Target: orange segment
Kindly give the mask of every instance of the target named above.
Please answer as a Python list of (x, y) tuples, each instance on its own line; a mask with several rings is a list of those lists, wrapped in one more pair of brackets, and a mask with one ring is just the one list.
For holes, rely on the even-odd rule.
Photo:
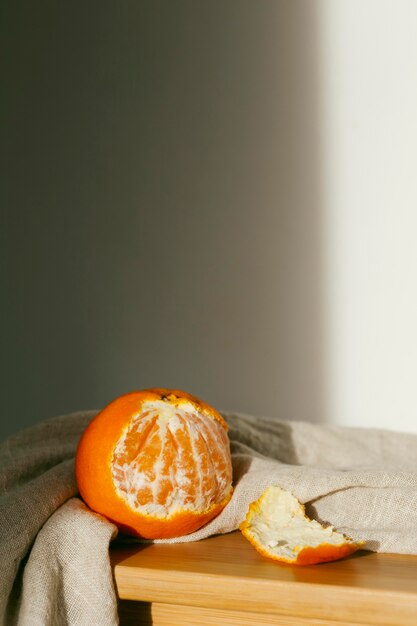
[(148, 538), (160, 538), (177, 536), (191, 532), (205, 524), (224, 508), (232, 495), (232, 468), (226, 422), (213, 408), (187, 393), (176, 390), (154, 389), (130, 393), (116, 399), (94, 418), (82, 436), (76, 453), (76, 476), (81, 496), (91, 508), (117, 524), (124, 532)]
[(245, 521), (240, 526), (242, 533), (262, 555), (274, 560), (297, 565), (305, 565), (337, 560), (349, 555), (364, 546), (364, 542), (356, 542), (344, 535), (335, 531), (332, 526), (324, 526), (306, 516), (304, 507), (291, 493), (276, 486), (270, 486), (264, 492), (259, 499), (250, 505)]

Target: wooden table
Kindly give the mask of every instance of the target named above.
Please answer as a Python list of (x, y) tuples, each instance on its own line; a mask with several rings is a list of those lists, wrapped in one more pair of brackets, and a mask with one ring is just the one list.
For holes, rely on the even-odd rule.
[(342, 561), (312, 566), (298, 567), (275, 563), (259, 555), (238, 531), (227, 535), (213, 537), (199, 542), (176, 544), (142, 544), (128, 545), (114, 544), (110, 552), (120, 602), (121, 625), (186, 626), (328, 626), (332, 624), (336, 626), (417, 626), (417, 557), (401, 555), (360, 552)]

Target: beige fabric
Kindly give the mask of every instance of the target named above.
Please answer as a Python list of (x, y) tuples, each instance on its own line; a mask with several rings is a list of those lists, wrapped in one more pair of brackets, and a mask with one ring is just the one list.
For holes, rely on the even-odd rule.
[[(117, 605), (108, 555), (109, 542), (117, 534), (114, 526), (88, 510), (76, 496), (73, 457), (79, 436), (95, 412), (91, 411), (54, 418), (20, 433), (0, 445), (0, 623), (9, 626), (88, 626), (92, 624), (117, 625)], [(208, 525), (194, 534), (171, 541), (191, 541), (235, 529), (244, 517), (249, 503), (258, 497), (268, 485), (275, 484), (292, 491), (307, 507), (308, 512), (318, 519), (331, 523), (354, 538), (366, 540), (368, 549), (417, 554), (417, 436), (386, 431), (332, 427), (239, 415), (225, 414), (230, 430), (235, 486), (234, 496), (224, 511)]]
[(74, 452), (81, 433), (96, 412), (83, 412), (46, 421), (7, 440), (0, 447), (0, 624), (26, 626), (53, 626), (98, 624), (104, 626), (117, 624), (116, 600), (108, 556), (109, 541), (116, 531), (115, 527), (89, 511), (79, 499), (71, 497), (77, 493), (74, 475)]

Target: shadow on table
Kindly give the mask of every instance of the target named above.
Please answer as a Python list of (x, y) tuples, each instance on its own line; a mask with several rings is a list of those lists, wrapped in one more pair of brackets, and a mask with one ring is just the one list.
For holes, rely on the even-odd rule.
[(120, 626), (126, 626), (136, 624), (142, 626), (152, 626), (153, 622), (151, 606), (151, 603), (126, 600), (120, 600), (118, 606), (118, 611), (120, 623)]

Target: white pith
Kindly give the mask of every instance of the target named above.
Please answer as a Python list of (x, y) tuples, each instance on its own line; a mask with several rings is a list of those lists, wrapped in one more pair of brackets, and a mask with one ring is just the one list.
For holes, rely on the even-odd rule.
[(264, 547), (270, 554), (291, 560), (305, 547), (316, 547), (322, 544), (329, 544), (335, 546), (339, 546), (346, 543), (352, 543), (352, 540), (337, 532), (330, 526), (324, 527), (316, 521), (307, 518), (304, 513), (303, 507), (291, 493), (275, 486), (270, 486), (258, 501), (259, 510), (251, 510), (250, 526), (247, 530), (259, 545)]
[[(156, 400), (143, 403), (141, 413), (131, 420), (128, 427), (116, 445), (113, 455), (112, 474), (117, 493), (126, 500), (131, 508), (142, 513), (159, 517), (167, 517), (181, 510), (190, 511), (207, 511), (213, 504), (223, 501), (231, 491), (231, 470), (228, 449), (224, 444), (226, 436), (224, 427), (219, 422), (199, 411), (190, 403), (181, 403), (178, 407), (165, 400)], [(136, 432), (140, 435), (152, 426), (153, 421), (155, 435), (159, 448), (157, 456), (152, 466), (152, 472), (140, 471), (141, 457), (144, 453), (140, 448), (135, 458), (128, 463), (120, 461), (125, 449), (126, 440)], [(172, 488), (162, 503), (156, 503), (162, 486), (161, 473), (164, 467), (164, 446), (170, 446), (176, 455), (168, 471), (168, 477), (172, 484)], [(186, 460), (187, 451), (182, 448), (181, 441), (185, 436), (192, 445), (195, 473), (191, 479)], [(138, 499), (138, 493), (142, 488), (151, 489), (153, 496), (151, 503), (141, 503)], [(216, 450), (223, 450), (221, 462), (217, 462), (209, 452), (214, 443), (223, 441), (223, 445), (216, 445)], [(207, 488), (210, 476), (216, 477)], [(190, 491), (193, 496), (190, 500)]]

